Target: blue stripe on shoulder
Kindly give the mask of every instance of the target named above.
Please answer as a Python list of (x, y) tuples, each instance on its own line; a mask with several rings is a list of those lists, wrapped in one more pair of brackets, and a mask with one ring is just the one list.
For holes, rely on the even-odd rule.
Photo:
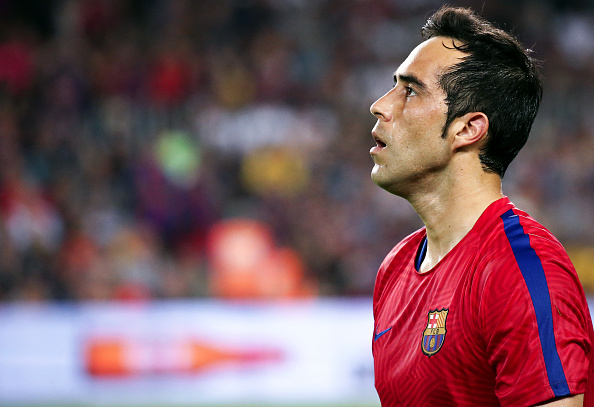
[(504, 230), (509, 242), (528, 289), (535, 311), (541, 345), (550, 386), (556, 397), (566, 396), (570, 394), (564, 370), (555, 343), (551, 302), (548, 286), (541, 261), (535, 251), (530, 245), (529, 236), (525, 233), (518, 216), (511, 209), (501, 216), (504, 226)]

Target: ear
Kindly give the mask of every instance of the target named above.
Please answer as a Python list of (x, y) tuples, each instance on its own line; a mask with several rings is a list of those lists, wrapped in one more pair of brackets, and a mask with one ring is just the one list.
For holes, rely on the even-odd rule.
[(489, 123), (488, 117), (483, 112), (470, 112), (456, 119), (452, 124), (452, 130), (454, 130), (453, 147), (454, 149), (458, 149), (475, 144), (482, 140), (486, 135), (488, 131)]

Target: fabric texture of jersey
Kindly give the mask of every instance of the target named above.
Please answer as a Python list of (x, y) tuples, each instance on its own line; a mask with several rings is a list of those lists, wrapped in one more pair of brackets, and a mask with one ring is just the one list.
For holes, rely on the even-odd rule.
[[(426, 232), (424, 228), (407, 237), (390, 252), (379, 269), (374, 292), (374, 326), (373, 349), (376, 388), (383, 406), (528, 406), (558, 397), (584, 393), (588, 383), (589, 358), (593, 339), (592, 324), (586, 299), (576, 273), (564, 249), (552, 234), (525, 213), (519, 210), (505, 197), (488, 206), (471, 230), (434, 268), (422, 274), (417, 271), (426, 247)], [(591, 402), (587, 392), (586, 403)]]

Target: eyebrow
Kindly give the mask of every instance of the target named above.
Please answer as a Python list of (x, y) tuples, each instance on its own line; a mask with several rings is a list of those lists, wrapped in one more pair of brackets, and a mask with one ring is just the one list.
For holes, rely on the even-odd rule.
[(413, 74), (396, 74), (395, 72), (394, 77), (394, 84), (398, 81), (406, 82), (408, 83), (415, 84), (418, 88), (422, 89), (426, 89), (427, 88), (426, 84)]

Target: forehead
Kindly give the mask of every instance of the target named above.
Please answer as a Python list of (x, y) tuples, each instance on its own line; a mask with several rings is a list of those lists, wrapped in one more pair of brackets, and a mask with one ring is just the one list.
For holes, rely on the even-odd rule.
[(454, 48), (453, 45), (460, 45), (460, 43), (450, 38), (444, 37), (434, 37), (419, 44), (409, 55), (396, 71), (396, 75), (413, 75), (421, 80), (430, 87), (436, 86), (440, 76), (446, 69), (460, 62), (466, 54)]

